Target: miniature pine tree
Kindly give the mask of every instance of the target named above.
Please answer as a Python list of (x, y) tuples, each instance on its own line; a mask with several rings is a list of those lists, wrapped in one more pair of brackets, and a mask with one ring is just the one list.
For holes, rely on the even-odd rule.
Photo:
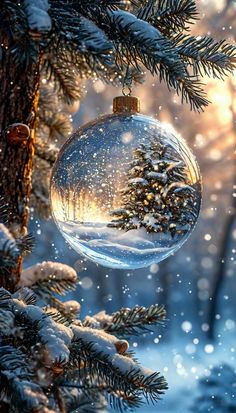
[(144, 227), (150, 233), (169, 232), (173, 237), (177, 234), (183, 234), (189, 230), (188, 226), (192, 225), (196, 206), (194, 202), (193, 194), (195, 189), (188, 184), (188, 173), (180, 157), (177, 159), (170, 146), (160, 142), (157, 139), (153, 138), (150, 143), (141, 145), (133, 151), (133, 160), (130, 166), (128, 177), (128, 184), (126, 188), (122, 190), (122, 196), (123, 206), (116, 210), (112, 211), (111, 215), (116, 217), (107, 226), (127, 231)]

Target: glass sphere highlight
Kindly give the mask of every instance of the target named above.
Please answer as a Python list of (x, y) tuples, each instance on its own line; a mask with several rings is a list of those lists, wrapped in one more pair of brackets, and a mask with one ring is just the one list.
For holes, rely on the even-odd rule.
[(134, 269), (145, 267), (164, 259), (181, 247), (192, 231), (199, 215), (201, 200), (201, 180), (197, 162), (183, 139), (175, 135), (155, 119), (139, 114), (118, 113), (104, 116), (84, 126), (72, 135), (62, 148), (53, 169), (51, 184), (51, 200), (53, 217), (63, 236), (78, 253), (97, 263), (111, 268)]

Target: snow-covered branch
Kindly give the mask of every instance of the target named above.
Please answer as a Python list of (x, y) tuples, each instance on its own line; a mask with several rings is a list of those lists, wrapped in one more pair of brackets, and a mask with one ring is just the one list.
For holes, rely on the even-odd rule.
[(24, 287), (26, 286), (31, 287), (38, 286), (46, 288), (50, 291), (53, 291), (62, 294), (66, 291), (73, 288), (77, 281), (77, 274), (75, 270), (71, 267), (65, 264), (55, 262), (47, 261), (42, 262), (26, 269), (22, 272), (18, 287)]

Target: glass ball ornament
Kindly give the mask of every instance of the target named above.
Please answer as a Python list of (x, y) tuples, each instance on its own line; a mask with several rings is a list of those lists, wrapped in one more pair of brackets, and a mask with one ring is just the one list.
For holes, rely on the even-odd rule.
[(139, 102), (136, 97), (115, 97), (113, 106), (114, 110), (113, 114), (103, 116), (79, 128), (68, 140), (62, 148), (53, 169), (51, 181), (51, 201), (53, 217), (62, 234), (74, 250), (98, 264), (112, 268), (133, 269), (145, 267), (164, 259), (181, 247), (192, 231), (198, 218), (201, 202), (201, 179), (197, 162), (184, 140), (169, 130), (157, 120), (139, 113)]

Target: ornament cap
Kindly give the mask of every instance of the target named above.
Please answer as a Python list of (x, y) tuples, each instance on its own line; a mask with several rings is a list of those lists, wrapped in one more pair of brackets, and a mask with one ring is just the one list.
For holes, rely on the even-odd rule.
[(139, 98), (132, 96), (118, 96), (113, 99), (113, 112), (116, 113), (139, 113), (140, 111), (140, 102)]

